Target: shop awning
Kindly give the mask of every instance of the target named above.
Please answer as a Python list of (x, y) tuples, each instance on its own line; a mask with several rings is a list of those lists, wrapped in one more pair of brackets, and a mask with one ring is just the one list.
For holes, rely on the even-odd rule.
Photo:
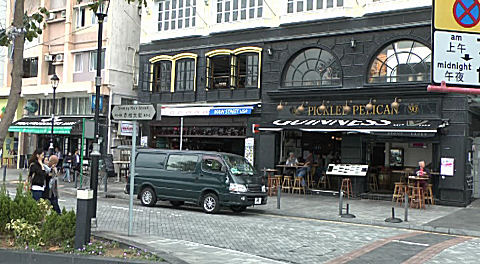
[[(52, 118), (40, 117), (26, 117), (16, 121), (9, 127), (8, 132), (18, 132), (36, 134), (51, 134), (51, 126)], [(81, 122), (81, 118), (75, 117), (55, 117), (54, 124), (54, 134), (70, 134), (72, 129), (77, 123)]]
[(337, 132), (358, 133), (378, 135), (405, 136), (434, 136), (439, 128), (445, 127), (448, 123), (441, 120), (390, 120), (382, 119), (378, 120), (332, 119), (308, 119), (282, 120), (278, 119), (269, 124), (264, 124), (257, 128), (257, 130), (264, 131), (300, 130), (307, 132)]

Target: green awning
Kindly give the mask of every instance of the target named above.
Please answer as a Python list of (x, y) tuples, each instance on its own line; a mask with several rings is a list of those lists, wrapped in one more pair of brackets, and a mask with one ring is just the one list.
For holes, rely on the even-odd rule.
[[(36, 134), (51, 134), (51, 127), (47, 127), (39, 126), (35, 127), (27, 126), (10, 126), (8, 130), (10, 132), (18, 132)], [(54, 127), (54, 134), (70, 134), (71, 130), (72, 130), (73, 126), (64, 126), (62, 127)]]
[[(35, 116), (36, 117), (25, 117), (12, 123), (8, 130), (10, 132), (18, 132), (34, 134), (51, 134), (52, 118)], [(54, 122), (54, 126), (53, 133), (65, 135), (66, 134), (70, 134), (74, 126), (82, 120), (78, 117), (72, 117), (56, 116)]]

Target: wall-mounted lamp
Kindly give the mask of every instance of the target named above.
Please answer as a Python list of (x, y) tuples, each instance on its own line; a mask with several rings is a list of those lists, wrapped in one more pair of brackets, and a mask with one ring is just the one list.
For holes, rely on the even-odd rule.
[(343, 112), (347, 114), (351, 111), (351, 108), (348, 104), (347, 99), (346, 102), (345, 106), (343, 106)]
[(283, 101), (281, 101), (277, 106), (277, 111), (282, 111), (283, 110), (285, 105), (287, 105), (287, 102), (283, 103)]
[(309, 103), (307, 102), (302, 103), (300, 106), (299, 105), (295, 111), (295, 114), (299, 115), (303, 113), (305, 110), (305, 109), (304, 105)]
[(273, 50), (270, 48), (267, 49), (267, 54), (270, 56), (274, 55), (273, 54)]
[(401, 102), (401, 101), (399, 98), (397, 102), (397, 97), (395, 97), (394, 102), (391, 103), (391, 107), (394, 109), (398, 109), (399, 107), (399, 102)]
[[(372, 98), (371, 100), (370, 98), (369, 103), (367, 103), (365, 107), (367, 111), (368, 110), (369, 111), (373, 109)], [(374, 104), (376, 101), (377, 100), (373, 100)]]
[(352, 38), (350, 41), (350, 46), (351, 48), (355, 48), (356, 46), (356, 41)]
[(319, 108), (320, 111), (323, 112), (326, 110), (325, 102), (323, 99), (322, 104)]

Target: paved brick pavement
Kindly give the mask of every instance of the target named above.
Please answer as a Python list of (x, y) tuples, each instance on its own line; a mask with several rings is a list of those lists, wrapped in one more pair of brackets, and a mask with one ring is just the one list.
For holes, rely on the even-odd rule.
[[(206, 215), (197, 207), (183, 207), (175, 210), (167, 203), (161, 202), (154, 208), (141, 207), (135, 200), (134, 237), (127, 237), (128, 217), (128, 202), (123, 199), (99, 199), (97, 216), (99, 225), (94, 231), (104, 232), (145, 245), (152, 245), (190, 263), (322, 263), (350, 256), (348, 263), (384, 263), (389, 257), (395, 264), (417, 258), (430, 263), (459, 263), (477, 263), (479, 239), (471, 239), (463, 240), (459, 237), (425, 233), (418, 234), (406, 229), (330, 221), (315, 219), (330, 215), (338, 221), (336, 199), (327, 197), (291, 196), (282, 200), (282, 209), (277, 211), (275, 202), (272, 198), (269, 205), (263, 208), (256, 207), (248, 213), (238, 215), (225, 210), (216, 215)], [(352, 210), (359, 218), (382, 219), (387, 216), (375, 215), (384, 209), (388, 209), (391, 203), (354, 200), (352, 204)], [(413, 220), (420, 225), (462, 209), (460, 208), (434, 206), (424, 211), (417, 210), (419, 215), (412, 215)], [(69, 208), (75, 208), (75, 199), (70, 195), (74, 190), (67, 185), (61, 187), (62, 193), (60, 204)], [(9, 186), (10, 191), (14, 192), (14, 186)], [(402, 258), (394, 259), (400, 254)]]

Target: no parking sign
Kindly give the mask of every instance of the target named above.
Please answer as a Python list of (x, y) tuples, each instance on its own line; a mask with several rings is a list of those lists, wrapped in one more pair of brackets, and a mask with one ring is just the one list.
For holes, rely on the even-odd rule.
[(478, 51), (480, 46), (480, 0), (433, 0), (433, 21), (432, 34), (433, 42), (432, 83), (437, 84), (444, 82), (448, 85), (453, 85), (463, 87), (473, 87), (478, 88), (480, 85), (480, 55)]

